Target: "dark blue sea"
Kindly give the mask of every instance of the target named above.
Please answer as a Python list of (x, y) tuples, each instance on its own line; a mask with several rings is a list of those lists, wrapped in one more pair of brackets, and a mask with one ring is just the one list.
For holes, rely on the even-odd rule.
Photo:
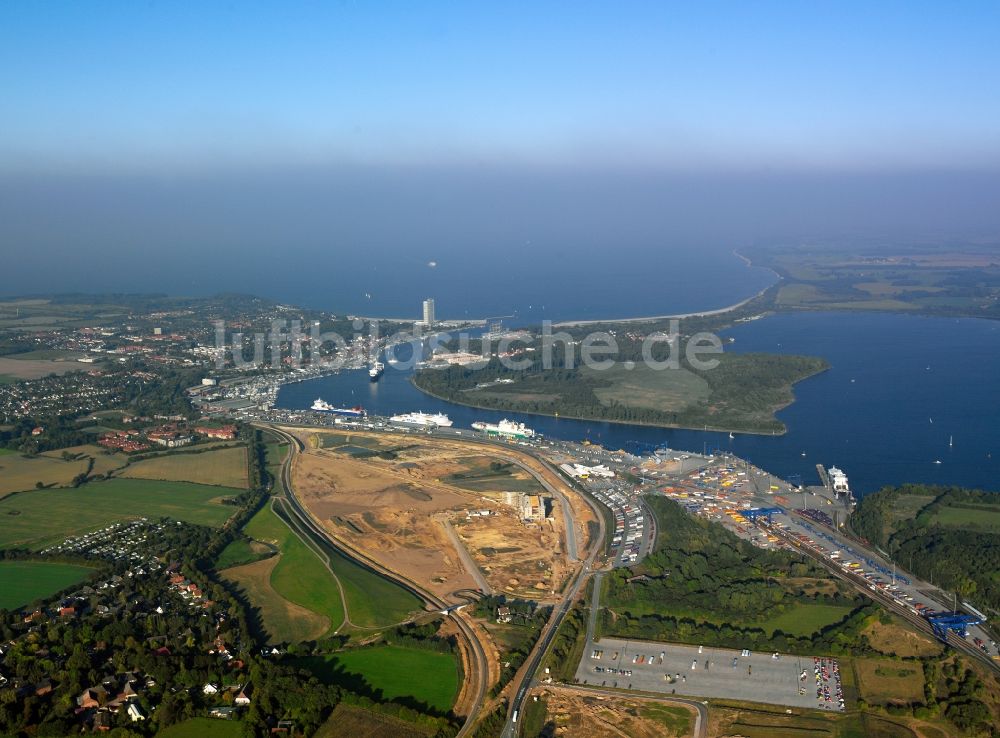
[[(516, 417), (545, 435), (572, 440), (588, 439), (611, 448), (622, 448), (630, 441), (668, 445), (672, 449), (701, 451), (723, 448), (785, 478), (800, 477), (805, 483), (817, 483), (816, 463), (845, 469), (856, 492), (863, 494), (887, 485), (908, 482), (945, 483), (1000, 490), (1000, 323), (975, 319), (952, 319), (876, 313), (800, 313), (778, 315), (739, 326), (727, 332), (736, 342), (726, 344), (726, 351), (763, 351), (817, 355), (828, 359), (832, 369), (796, 385), (796, 402), (778, 414), (789, 430), (782, 436), (737, 435), (733, 440), (723, 433), (663, 429), (532, 416)], [(418, 410), (446, 412), (458, 426), (468, 427), (476, 419), (497, 420), (514, 414), (477, 410), (433, 399), (413, 388), (407, 373), (389, 367), (379, 383), (371, 383), (363, 370), (285, 386), (277, 397), (280, 408), (307, 408), (318, 395), (336, 404), (361, 404), (378, 415)]]

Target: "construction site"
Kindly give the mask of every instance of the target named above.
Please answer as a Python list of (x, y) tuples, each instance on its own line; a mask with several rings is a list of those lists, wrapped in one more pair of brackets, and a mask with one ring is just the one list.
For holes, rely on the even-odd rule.
[[(457, 441), (430, 440), (351, 432), (309, 430), (297, 433), (306, 450), (293, 461), (293, 482), (300, 500), (332, 536), (394, 571), (422, 585), (445, 601), (462, 602), (454, 593), (470, 589), (533, 599), (540, 602), (553, 601), (571, 574), (572, 558), (566, 555), (567, 519), (563, 501), (548, 493), (546, 485), (564, 485), (557, 475), (527, 466), (538, 462), (514, 451), (488, 456), (480, 446)], [(581, 527), (581, 536), (593, 514), (584, 506), (570, 515), (570, 524)], [(537, 477), (546, 474), (545, 485)]]

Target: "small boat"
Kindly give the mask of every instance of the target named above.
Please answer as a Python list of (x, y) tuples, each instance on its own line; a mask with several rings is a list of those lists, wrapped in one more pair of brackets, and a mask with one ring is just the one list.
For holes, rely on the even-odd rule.
[(729, 434), (729, 439), (732, 440), (736, 437), (734, 435), (731, 431)]
[(936, 460), (933, 462), (935, 465), (939, 465), (942, 464), (942, 461), (940, 460)]

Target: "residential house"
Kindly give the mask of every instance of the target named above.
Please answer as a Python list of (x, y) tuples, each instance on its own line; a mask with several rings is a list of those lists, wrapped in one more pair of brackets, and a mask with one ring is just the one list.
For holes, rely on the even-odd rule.
[(253, 689), (252, 684), (248, 684), (244, 686), (236, 696), (234, 700), (234, 704), (240, 706), (246, 706), (250, 704)]
[(87, 709), (95, 709), (99, 707), (107, 701), (108, 693), (106, 689), (102, 686), (86, 688), (77, 698), (77, 705), (82, 708)]
[(129, 702), (127, 709), (127, 713), (133, 722), (141, 721), (146, 719), (146, 717), (136, 702)]

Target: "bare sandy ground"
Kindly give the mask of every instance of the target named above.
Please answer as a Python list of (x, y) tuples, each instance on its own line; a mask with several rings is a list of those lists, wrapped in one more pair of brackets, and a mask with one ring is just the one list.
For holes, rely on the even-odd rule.
[[(489, 483), (487, 490), (469, 491), (446, 482), (455, 473), (483, 467), (483, 450), (458, 443), (401, 438), (392, 449), (393, 458), (356, 458), (342, 451), (307, 443), (306, 452), (295, 459), (295, 487), (300, 499), (331, 534), (364, 552), (383, 565), (419, 583), (445, 600), (460, 601), (451, 595), (459, 589), (477, 589), (477, 583), (444, 526), (446, 520), (453, 526), (461, 542), (494, 591), (541, 600), (551, 599), (569, 574), (565, 553), (563, 512), (556, 501), (552, 520), (536, 523), (524, 523), (514, 509), (503, 503), (502, 484)], [(372, 439), (355, 434), (351, 447), (372, 443)], [(523, 485), (523, 471), (517, 470), (513, 486)], [(483, 517), (468, 514), (483, 509), (493, 514)], [(382, 436), (378, 447), (388, 449)]]

